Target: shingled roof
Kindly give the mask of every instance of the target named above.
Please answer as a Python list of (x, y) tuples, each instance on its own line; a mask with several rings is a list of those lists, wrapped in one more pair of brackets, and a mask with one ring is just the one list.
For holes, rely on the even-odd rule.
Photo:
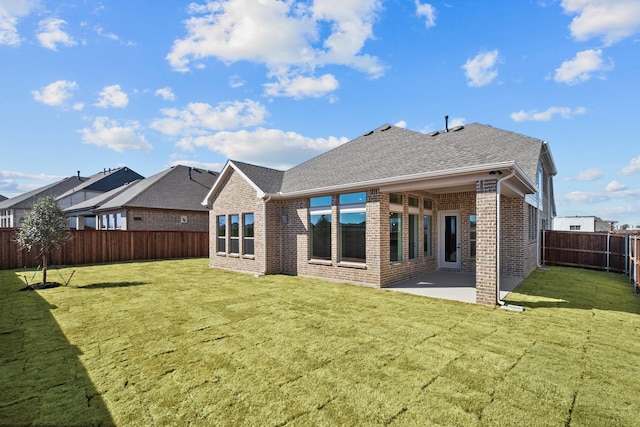
[[(406, 177), (407, 182), (418, 176), (443, 176), (474, 169), (517, 166), (528, 182), (529, 189), (535, 185), (538, 165), (543, 153), (549, 153), (545, 142), (539, 139), (477, 123), (473, 123), (443, 131), (426, 134), (386, 124), (376, 129), (286, 171), (281, 171), (230, 160), (222, 173), (230, 166), (242, 174), (264, 193), (283, 197), (313, 192), (323, 189), (344, 188), (370, 184), (379, 185), (389, 180), (401, 181)], [(213, 187), (202, 204), (207, 204), (215, 191)], [(552, 174), (556, 174), (553, 161), (549, 158)]]
[(56, 199), (62, 199), (80, 191), (103, 192), (109, 191), (122, 185), (128, 182), (132, 182), (144, 178), (143, 176), (132, 170), (127, 167), (120, 167), (113, 169), (106, 169), (101, 172), (97, 173), (86, 179), (64, 193), (59, 195)]
[(98, 207), (96, 211), (112, 210), (127, 207), (137, 207), (144, 208), (201, 211), (206, 210), (200, 203), (217, 179), (218, 173), (206, 170), (181, 165), (177, 165), (145, 179), (139, 181)]
[(78, 176), (71, 176), (50, 184), (22, 194), (5, 200), (0, 202), (0, 209), (30, 209), (36, 201), (43, 197), (50, 196), (55, 198), (76, 186), (84, 182), (89, 178)]
[(442, 132), (425, 134), (386, 124), (368, 133), (293, 168), (285, 172), (281, 192), (287, 193), (348, 184), (380, 180), (387, 178), (420, 174), (452, 171), (468, 167), (513, 162), (517, 164), (533, 183), (535, 179), (543, 141), (538, 139), (476, 123)]

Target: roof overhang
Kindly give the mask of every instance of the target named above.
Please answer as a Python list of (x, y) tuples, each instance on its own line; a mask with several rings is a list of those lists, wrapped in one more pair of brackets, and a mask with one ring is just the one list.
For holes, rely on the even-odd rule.
[(516, 171), (513, 176), (502, 183), (503, 187), (502, 194), (513, 197), (538, 192), (536, 186), (515, 162), (501, 162), (460, 168), (386, 178), (339, 185), (329, 186), (285, 193), (269, 194), (272, 199), (284, 199), (300, 197), (312, 197), (318, 195), (355, 191), (361, 191), (368, 188), (377, 188), (383, 193), (421, 190), (436, 193), (467, 191), (476, 191), (476, 181), (494, 178), (498, 179), (502, 176), (508, 175), (511, 171)]

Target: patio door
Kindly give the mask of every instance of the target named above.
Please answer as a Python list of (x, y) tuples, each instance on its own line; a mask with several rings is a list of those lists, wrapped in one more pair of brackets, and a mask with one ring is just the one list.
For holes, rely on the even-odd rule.
[(460, 211), (441, 211), (438, 218), (439, 220), (439, 262), (440, 268), (455, 269), (460, 269), (461, 263), (461, 244), (460, 240), (461, 236), (460, 229)]

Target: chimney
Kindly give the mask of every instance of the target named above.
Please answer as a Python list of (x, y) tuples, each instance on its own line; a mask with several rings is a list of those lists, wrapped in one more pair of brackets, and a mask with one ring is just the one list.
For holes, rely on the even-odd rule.
[(448, 132), (449, 130), (448, 126), (448, 122), (449, 116), (447, 115), (445, 115), (445, 132)]

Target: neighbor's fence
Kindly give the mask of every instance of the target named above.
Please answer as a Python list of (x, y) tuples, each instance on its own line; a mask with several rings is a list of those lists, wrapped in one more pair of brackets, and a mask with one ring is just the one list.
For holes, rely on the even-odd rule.
[[(52, 253), (49, 261), (49, 265), (76, 265), (139, 260), (196, 257), (207, 257), (209, 252), (209, 232), (157, 231), (124, 231), (72, 230), (73, 239), (65, 245)], [(16, 229), (0, 229), (0, 269), (29, 268), (40, 266), (41, 260), (35, 253), (20, 248), (15, 240)]]
[(567, 266), (602, 270), (627, 274), (633, 283), (636, 292), (640, 291), (640, 240), (637, 235), (631, 235), (619, 234), (545, 230), (543, 234), (542, 257), (544, 264)]

